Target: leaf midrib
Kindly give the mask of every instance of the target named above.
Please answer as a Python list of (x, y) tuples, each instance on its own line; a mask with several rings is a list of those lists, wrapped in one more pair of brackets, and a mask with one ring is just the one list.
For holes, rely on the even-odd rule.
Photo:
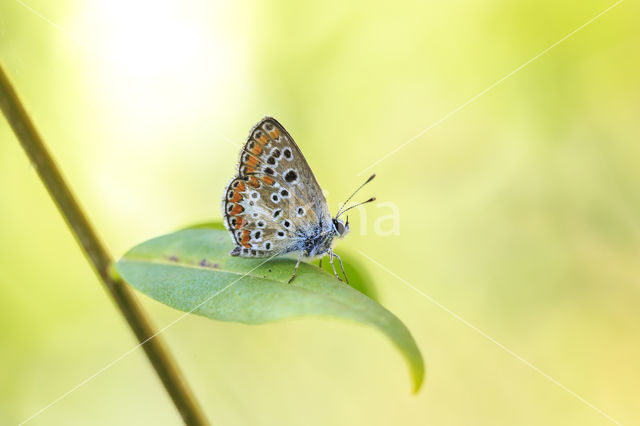
[[(221, 272), (243, 277), (249, 277), (272, 282), (283, 285), (289, 285), (287, 282), (265, 277), (260, 275), (255, 275), (248, 273), (242, 273), (219, 268), (204, 267), (196, 264), (186, 264), (179, 261), (176, 262), (172, 261), (141, 259), (130, 258), (125, 255), (124, 260), (128, 262), (141, 263), (146, 263), (186, 268), (215, 272)], [(369, 315), (367, 309), (353, 306), (334, 297), (329, 294), (319, 292), (307, 287), (296, 286), (295, 288), (314, 294), (332, 301), (345, 307), (349, 310), (362, 314), (368, 318), (374, 318)]]
[(197, 264), (187, 264), (179, 262), (169, 261), (153, 260), (127, 257), (125, 254), (124, 260), (128, 262), (146, 263), (179, 267), (188, 268), (207, 271), (218, 272), (223, 272), (231, 274), (238, 275), (261, 279), (268, 280), (279, 283), (285, 283), (271, 278), (264, 278), (263, 276), (255, 275), (248, 273), (241, 273), (236, 271), (232, 271), (227, 269), (223, 269), (219, 267), (207, 267), (201, 266)]

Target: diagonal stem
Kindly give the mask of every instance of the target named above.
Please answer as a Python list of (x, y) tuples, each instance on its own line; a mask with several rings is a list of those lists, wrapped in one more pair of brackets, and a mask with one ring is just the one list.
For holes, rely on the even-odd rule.
[(152, 338), (155, 334), (154, 329), (138, 302), (135, 296), (121, 278), (110, 272), (112, 261), (111, 257), (97, 235), (66, 183), (24, 108), (0, 62), (0, 107), (19, 141), (38, 173), (45, 186), (97, 274), (130, 326), (136, 337), (142, 344), (147, 356), (186, 424), (193, 425), (209, 424), (181, 373), (175, 361), (171, 356), (163, 343), (158, 337)]

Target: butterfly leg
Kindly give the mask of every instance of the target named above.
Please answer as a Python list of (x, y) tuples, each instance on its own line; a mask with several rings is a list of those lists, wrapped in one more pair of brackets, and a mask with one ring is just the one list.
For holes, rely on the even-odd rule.
[(340, 277), (336, 270), (333, 260), (334, 254), (332, 250), (329, 250), (329, 253), (330, 263), (334, 272), (334, 274), (338, 280), (342, 282), (343, 281)]
[(341, 270), (345, 279), (346, 284), (349, 284), (349, 282), (344, 269), (342, 259), (335, 253), (332, 254), (339, 260)]
[(296, 264), (294, 268), (294, 271), (292, 275), (288, 281), (288, 283), (291, 283), (294, 279), (296, 276), (296, 274), (304, 252), (301, 252)]

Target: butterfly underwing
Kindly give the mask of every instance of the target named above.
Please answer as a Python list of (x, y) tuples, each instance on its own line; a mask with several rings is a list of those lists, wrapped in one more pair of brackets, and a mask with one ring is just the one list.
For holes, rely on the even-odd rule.
[(302, 257), (311, 257), (328, 254), (332, 262), (335, 255), (332, 249), (334, 237), (343, 237), (348, 231), (348, 222), (344, 223), (336, 217), (332, 219), (325, 197), (307, 161), (291, 136), (277, 120), (267, 116), (254, 126), (241, 152), (237, 174), (226, 187), (223, 199), (224, 222), (236, 245), (230, 253), (232, 256), (249, 257), (270, 257), (292, 252), (300, 252), (292, 280)]

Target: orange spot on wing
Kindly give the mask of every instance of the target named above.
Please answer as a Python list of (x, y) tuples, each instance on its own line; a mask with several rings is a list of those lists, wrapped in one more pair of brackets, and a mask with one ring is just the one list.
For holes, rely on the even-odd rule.
[(241, 193), (235, 190), (234, 195), (229, 201), (236, 203), (241, 200), (243, 199), (243, 197)]
[(258, 180), (255, 176), (251, 176), (248, 181), (248, 184), (254, 188), (259, 188), (260, 186), (260, 184)]
[(259, 143), (260, 142), (264, 145), (266, 145), (267, 144), (269, 139), (267, 135), (263, 133), (259, 139)]
[(260, 179), (264, 182), (269, 185), (273, 185), (275, 182), (276, 181), (272, 178), (268, 176), (264, 176)]
[(250, 231), (245, 229), (246, 230), (243, 230), (241, 239), (241, 243), (245, 248), (249, 248), (251, 247), (249, 243), (250, 237)]
[(246, 188), (244, 183), (242, 182), (240, 182), (237, 186), (235, 190), (238, 192), (244, 192)]
[(246, 160), (245, 165), (249, 167), (253, 167), (253, 168), (257, 166), (258, 160), (256, 157), (252, 157), (247, 161)]
[(245, 169), (245, 174), (249, 174), (254, 173), (256, 169), (253, 167), (249, 167), (248, 165)]
[(244, 212), (244, 208), (239, 204), (236, 204), (231, 211), (230, 214), (233, 216), (240, 214), (240, 213)]
[(251, 150), (252, 153), (256, 155), (257, 155), (261, 154), (263, 150), (261, 145), (258, 143), (257, 142)]
[(279, 137), (279, 133), (278, 129), (277, 129), (273, 130), (273, 131), (269, 133), (272, 138), (275, 139)]
[(238, 217), (236, 220), (235, 229), (238, 230), (242, 228), (247, 222), (243, 217)]

